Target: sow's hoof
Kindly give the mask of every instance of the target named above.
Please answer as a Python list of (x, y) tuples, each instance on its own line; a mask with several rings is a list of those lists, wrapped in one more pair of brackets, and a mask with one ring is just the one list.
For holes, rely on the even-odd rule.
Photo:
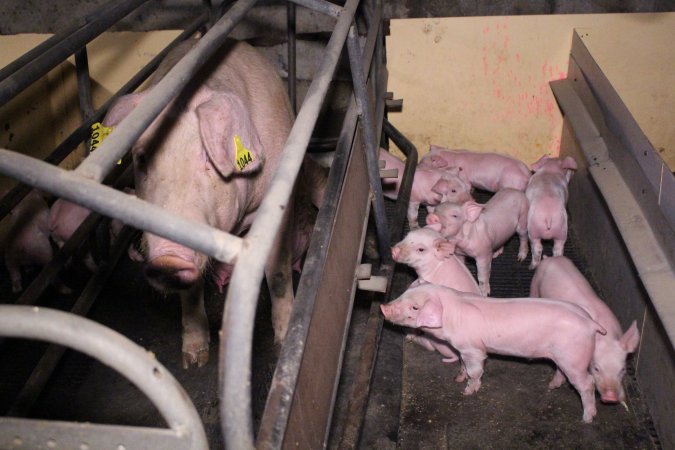
[(182, 363), (183, 369), (188, 369), (190, 366), (195, 365), (199, 368), (203, 367), (208, 362), (209, 358), (209, 353), (208, 348), (204, 349), (201, 349), (194, 351), (189, 352), (183, 351), (182, 356)]

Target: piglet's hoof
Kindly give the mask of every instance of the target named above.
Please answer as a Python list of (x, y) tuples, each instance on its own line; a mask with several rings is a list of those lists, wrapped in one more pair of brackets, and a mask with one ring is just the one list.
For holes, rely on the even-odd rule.
[(188, 369), (190, 366), (195, 365), (199, 368), (203, 367), (208, 362), (209, 358), (209, 354), (208, 349), (201, 349), (194, 352), (182, 352), (182, 365), (183, 369)]

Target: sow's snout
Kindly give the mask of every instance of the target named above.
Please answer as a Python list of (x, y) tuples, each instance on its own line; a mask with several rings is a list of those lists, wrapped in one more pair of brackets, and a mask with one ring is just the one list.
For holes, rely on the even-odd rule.
[(146, 263), (144, 270), (146, 276), (151, 285), (156, 288), (162, 290), (170, 290), (187, 289), (191, 287), (200, 279), (201, 275), (200, 271), (195, 264), (180, 257), (166, 255), (157, 257)]

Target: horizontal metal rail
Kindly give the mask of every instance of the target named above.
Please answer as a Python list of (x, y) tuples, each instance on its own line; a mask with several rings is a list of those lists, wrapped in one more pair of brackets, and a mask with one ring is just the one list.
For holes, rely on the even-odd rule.
[(201, 67), (222, 45), (230, 32), (234, 27), (257, 2), (257, 0), (238, 0), (229, 10), (196, 44), (147, 94), (134, 110), (121, 122), (102, 144), (98, 150), (90, 155), (76, 170), (78, 174), (100, 182), (115, 165), (117, 161), (125, 155), (133, 144), (150, 125), (157, 116), (175, 96), (191, 80)]
[[(120, 334), (93, 321), (70, 314), (46, 308), (9, 305), (0, 305), (0, 334), (13, 338), (36, 339), (55, 343), (69, 347), (93, 357), (122, 374), (144, 393), (153, 403), (178, 438), (188, 436), (192, 444), (191, 449), (204, 449), (208, 448), (205, 432), (199, 416), (185, 391), (166, 368), (156, 360), (152, 354)], [(36, 434), (39, 429), (31, 429), (31, 434)], [(0, 424), (7, 419), (0, 418)]]
[(93, 39), (105, 31), (111, 26), (149, 0), (131, 0), (117, 1), (113, 0), (97, 15), (95, 19), (72, 31), (67, 35), (62, 33), (48, 45), (38, 46), (39, 50), (33, 55), (29, 61), (24, 59), (19, 63), (11, 63), (12, 67), (17, 69), (0, 82), (0, 106), (4, 105), (30, 85), (84, 46)]
[[(45, 160), (45, 162), (56, 165), (65, 159), (80, 143), (88, 138), (91, 132), (91, 125), (95, 122), (102, 120), (107, 110), (117, 98), (134, 90), (146, 80), (168, 53), (172, 49), (181, 42), (194, 34), (196, 30), (205, 24), (209, 16), (204, 13), (197, 18), (178, 36), (172, 41), (157, 55), (139, 71), (107, 101), (95, 113), (92, 117), (85, 121), (63, 141), (57, 147)], [(30, 190), (31, 186), (17, 185), (0, 200), (0, 221), (25, 197)]]
[(338, 17), (342, 11), (342, 7), (338, 5), (325, 0), (290, 0), (291, 2), (314, 10), (321, 13), (334, 17)]
[(290, 196), (315, 124), (342, 51), (359, 2), (358, 0), (347, 0), (324, 52), (325, 56), (314, 77), (287, 141), (276, 173), (249, 232), (245, 238), (248, 244), (244, 246), (234, 269), (228, 291), (222, 328), (224, 335), (221, 343), (219, 359), (221, 372), (222, 400), (220, 404), (221, 420), (225, 442), (228, 448), (249, 449), (254, 447), (254, 436), (252, 424), (250, 387), (251, 373), (250, 367), (254, 319), (260, 288), (259, 283), (251, 283), (251, 279), (261, 280), (265, 263), (281, 223), (284, 210)]
[(7, 175), (29, 185), (37, 187), (102, 214), (119, 219), (124, 223), (180, 243), (224, 262), (232, 262), (238, 255), (242, 246), (242, 239), (238, 237), (198, 222), (186, 219), (169, 212), (158, 206), (83, 177), (74, 172), (69, 172), (36, 159), (5, 149), (0, 149), (0, 173)]

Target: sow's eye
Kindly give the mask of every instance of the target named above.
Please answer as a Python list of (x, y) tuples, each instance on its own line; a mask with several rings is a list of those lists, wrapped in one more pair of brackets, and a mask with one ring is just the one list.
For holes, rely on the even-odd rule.
[(421, 248), (417, 248), (417, 252), (419, 253), (423, 253), (425, 250), (425, 248), (419, 247)]
[(413, 304), (412, 309), (415, 311), (419, 310), (419, 307), (415, 305), (414, 306)]

